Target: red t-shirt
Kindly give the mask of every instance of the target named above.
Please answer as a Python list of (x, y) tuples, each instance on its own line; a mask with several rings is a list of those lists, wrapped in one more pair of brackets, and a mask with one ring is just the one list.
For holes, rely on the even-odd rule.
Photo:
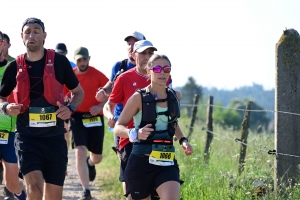
[[(151, 82), (149, 78), (137, 72), (135, 67), (125, 72), (118, 77), (114, 83), (114, 86), (112, 91), (109, 97), (109, 101), (110, 101), (117, 104), (117, 103), (121, 103), (125, 106), (129, 98), (134, 94), (137, 89), (141, 89), (144, 88), (150, 84)], [(119, 148), (120, 150), (126, 145), (130, 142), (128, 138), (120, 138), (119, 143)], [(134, 127), (133, 120), (132, 118), (129, 123), (128, 123), (126, 127), (128, 128), (132, 128)], [(167, 86), (170, 82), (171, 78), (169, 76), (169, 81), (168, 79)]]
[[(73, 70), (84, 92), (84, 98), (81, 104), (76, 110), (76, 112), (90, 112), (90, 107), (96, 105), (98, 105), (100, 102), (95, 98), (98, 88), (103, 87), (108, 81), (109, 80), (103, 73), (91, 66), (89, 66), (87, 71), (85, 73), (81, 74), (77, 74), (76, 72), (77, 68), (74, 68)], [(68, 90), (65, 85), (64, 89), (64, 93), (65, 97), (68, 94), (69, 90)], [(102, 110), (99, 114), (103, 115), (103, 114)]]

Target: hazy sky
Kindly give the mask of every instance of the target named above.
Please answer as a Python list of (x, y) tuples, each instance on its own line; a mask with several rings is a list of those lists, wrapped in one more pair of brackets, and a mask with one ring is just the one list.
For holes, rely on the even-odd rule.
[(27, 17), (36, 17), (41, 19), (45, 24), (47, 35), (45, 48), (54, 48), (58, 42), (65, 42), (69, 51), (67, 57), (73, 61), (73, 51), (80, 46), (84, 46), (89, 49), (91, 57), (90, 65), (96, 67), (110, 78), (111, 68), (115, 62), (126, 58), (126, 44), (123, 38), (135, 31), (142, 32), (157, 48), (159, 53), (167, 54), (172, 63), (173, 87), (182, 86), (186, 83), (189, 76), (194, 77), (199, 85), (226, 89), (230, 89), (254, 83), (263, 85), (265, 89), (275, 88), (275, 46), (285, 28), (300, 29), (300, 1), (294, 0), (250, 0), (246, 1), (220, 0), (205, 1), (201, 0), (186, 1), (172, 0), (153, 0), (149, 1), (135, 0), (109, 0), (105, 1), (87, 0), (53, 0), (49, 1), (33, 0), (0, 0), (2, 7), (1, 12), (2, 16), (0, 30), (10, 36), (12, 45), (10, 49), (10, 55), (15, 56), (26, 52), (20, 36), (22, 23)]

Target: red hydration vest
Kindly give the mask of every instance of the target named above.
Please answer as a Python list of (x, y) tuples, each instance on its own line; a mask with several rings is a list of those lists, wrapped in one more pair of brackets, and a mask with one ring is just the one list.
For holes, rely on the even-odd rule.
[[(57, 102), (58, 100), (62, 105), (64, 101), (63, 92), (63, 85), (56, 80), (55, 72), (54, 67), (54, 61), (55, 51), (47, 48), (46, 60), (43, 77), (44, 91), (44, 97), (47, 101), (49, 103), (57, 107)], [(21, 108), (21, 113), (23, 113), (29, 108), (30, 102), (30, 81), (25, 60), (24, 53), (16, 58), (17, 69), (16, 82), (17, 80), (16, 87), (13, 91), (14, 100), (16, 104), (24, 104)]]

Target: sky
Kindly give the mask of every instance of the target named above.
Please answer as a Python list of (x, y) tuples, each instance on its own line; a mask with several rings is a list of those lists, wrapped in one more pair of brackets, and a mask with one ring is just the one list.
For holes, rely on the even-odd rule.
[(275, 60), (276, 44), (285, 29), (300, 29), (300, 1), (294, 0), (216, 0), (207, 1), (203, 0), (153, 0), (149, 1), (135, 0), (111, 0), (107, 1), (85, 0), (53, 0), (49, 1), (33, 0), (0, 0), (2, 7), (1, 12), (2, 16), (0, 30), (10, 36), (12, 46), (9, 51), (14, 58), (26, 51), (21, 38), (22, 23), (29, 17), (37, 17), (44, 22), (47, 35), (44, 47), (50, 49), (55, 49), (56, 44), (62, 42), (67, 44), (69, 60), (73, 61), (73, 53), (75, 49), (81, 46), (88, 48), (91, 56), (90, 65), (95, 67), (110, 78), (111, 68), (116, 62), (126, 58), (127, 47), (124, 38), (135, 31), (143, 33), (150, 42), (158, 49), (157, 53), (167, 55), (171, 61), (172, 71), (173, 87), (180, 87), (187, 83), (189, 77), (193, 77), (198, 85), (205, 87), (212, 87), (229, 90), (243, 86), (252, 86), (253, 83), (263, 85), (264, 89), (269, 90), (275, 88)]

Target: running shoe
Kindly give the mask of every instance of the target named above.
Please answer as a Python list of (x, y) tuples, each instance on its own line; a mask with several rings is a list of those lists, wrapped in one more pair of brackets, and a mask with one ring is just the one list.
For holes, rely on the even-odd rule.
[(26, 196), (27, 196), (25, 191), (23, 189), (22, 192), (19, 196), (15, 194), (15, 197), (19, 200), (26, 200)]
[(92, 199), (91, 195), (90, 190), (84, 190), (82, 194), (82, 197), (78, 200), (92, 200)]
[(4, 187), (3, 192), (3, 199), (6, 200), (14, 200), (15, 198), (14, 199), (14, 194), (9, 191), (6, 187)]
[(94, 166), (90, 166), (88, 162), (89, 158), (88, 156), (87, 159), (88, 160), (86, 160), (88, 168), (89, 174), (89, 179), (90, 181), (94, 181), (96, 176), (96, 169), (94, 164)]

